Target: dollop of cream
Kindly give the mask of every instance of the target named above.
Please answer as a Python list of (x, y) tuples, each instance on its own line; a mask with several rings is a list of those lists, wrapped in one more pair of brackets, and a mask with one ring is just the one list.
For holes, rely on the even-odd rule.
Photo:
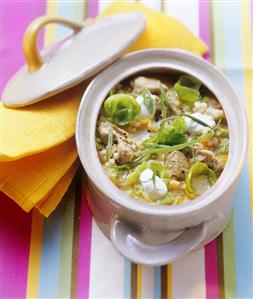
[[(149, 119), (153, 118), (156, 109), (154, 109), (153, 113), (150, 113), (147, 108), (144, 102), (144, 99), (142, 95), (141, 95), (137, 97), (136, 100), (140, 106), (141, 107), (141, 111), (137, 118), (140, 119)], [(155, 95), (152, 95), (152, 97), (154, 101), (154, 105), (155, 105), (155, 101), (156, 97)]]
[[(208, 131), (209, 129), (209, 128), (202, 125), (193, 120), (188, 117), (185, 117), (185, 121), (186, 125), (188, 131), (193, 134), (200, 135)], [(199, 112), (197, 112), (192, 114), (193, 117), (197, 118), (202, 121), (209, 125), (212, 128), (214, 128), (216, 124), (213, 118), (209, 115), (203, 114)]]
[(166, 194), (168, 190), (166, 185), (160, 177), (156, 176), (153, 179), (153, 171), (150, 169), (148, 168), (141, 172), (140, 177), (140, 181), (144, 191), (152, 200), (155, 200), (161, 197)]

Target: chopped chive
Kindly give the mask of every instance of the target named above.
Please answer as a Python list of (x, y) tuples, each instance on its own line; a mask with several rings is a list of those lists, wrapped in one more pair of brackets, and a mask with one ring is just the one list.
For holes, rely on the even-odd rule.
[(187, 114), (182, 114), (185, 116), (189, 118), (202, 125), (205, 127), (209, 127), (212, 131), (212, 126), (211, 128), (208, 124), (201, 120), (191, 115)]
[(113, 130), (111, 124), (108, 129), (108, 142), (106, 150), (106, 159), (108, 162), (110, 158), (112, 153), (111, 154), (112, 150), (113, 136)]

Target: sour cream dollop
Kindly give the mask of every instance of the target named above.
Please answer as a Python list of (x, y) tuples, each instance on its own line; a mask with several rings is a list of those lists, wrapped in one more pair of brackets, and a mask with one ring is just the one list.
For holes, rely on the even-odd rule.
[[(202, 125), (193, 120), (188, 117), (185, 117), (185, 121), (187, 129), (187, 130), (193, 134), (200, 135), (208, 131), (209, 129), (209, 128)], [(197, 113), (193, 113), (192, 116), (204, 122), (210, 126), (212, 128), (214, 128), (216, 124), (213, 118), (209, 115), (203, 114), (199, 112), (195, 112)]]
[[(144, 99), (142, 95), (141, 95), (137, 97), (136, 100), (140, 106), (141, 107), (141, 111), (137, 118), (140, 119), (149, 119), (153, 118), (156, 109), (154, 109), (153, 113), (150, 113), (147, 108), (144, 102)], [(155, 95), (151, 95), (151, 97), (152, 97), (154, 101), (154, 105), (155, 105), (155, 101), (156, 97)]]
[(153, 179), (153, 171), (150, 169), (148, 168), (141, 172), (140, 177), (140, 181), (144, 191), (149, 197), (150, 198), (153, 200), (157, 199), (166, 194), (168, 190), (166, 185), (161, 178), (157, 176)]

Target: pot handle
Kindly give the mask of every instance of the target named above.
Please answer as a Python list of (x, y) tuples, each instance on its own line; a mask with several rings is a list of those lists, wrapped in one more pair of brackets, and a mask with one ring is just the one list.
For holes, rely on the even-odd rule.
[(33, 72), (41, 68), (44, 64), (43, 59), (37, 48), (37, 37), (41, 28), (48, 24), (54, 23), (58, 23), (71, 28), (75, 31), (81, 30), (86, 24), (91, 24), (91, 21), (88, 19), (84, 22), (73, 20), (68, 19), (61, 17), (43, 16), (36, 19), (30, 23), (25, 32), (23, 39), (23, 50), (28, 66), (29, 72)]
[(173, 240), (165, 244), (158, 245), (154, 245), (146, 244), (142, 241), (138, 239), (138, 233), (134, 232), (134, 229), (119, 219), (115, 219), (112, 224), (111, 228), (110, 237), (112, 242), (114, 246), (123, 256), (132, 261), (139, 264), (143, 264), (151, 266), (155, 266), (167, 264), (175, 261), (198, 247), (206, 236), (207, 229), (207, 225), (210, 221), (206, 221), (194, 227), (186, 229), (180, 236)]

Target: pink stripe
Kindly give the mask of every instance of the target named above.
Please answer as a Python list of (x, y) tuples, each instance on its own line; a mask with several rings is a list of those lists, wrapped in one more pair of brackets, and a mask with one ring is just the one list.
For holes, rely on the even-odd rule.
[[(205, 0), (200, 0), (199, 3), (199, 30), (200, 36), (209, 47), (210, 47), (211, 43), (211, 39), (209, 27), (210, 21), (210, 17), (208, 11), (209, 2)], [(210, 48), (209, 50), (204, 56), (204, 58), (210, 60)]]
[(29, 252), (31, 225), (31, 213), (27, 214), (22, 210), (15, 203), (2, 193), (0, 193), (0, 298), (26, 298), (26, 292)]
[[(82, 198), (80, 216), (79, 242), (78, 251), (77, 279), (76, 298), (80, 298), (84, 299), (89, 298), (90, 269), (91, 248), (92, 228), (92, 216), (89, 209), (87, 205), (87, 187), (88, 189), (87, 183), (82, 182)], [(96, 17), (98, 13), (99, 0), (89, 0), (87, 4), (88, 8), (87, 15), (89, 17)]]
[(99, 0), (91, 0), (89, 1), (88, 2), (88, 16), (94, 18), (92, 17), (96, 17), (98, 13), (99, 7)]
[[(18, 69), (24, 62), (24, 58), (22, 48), (22, 40), (24, 32), (28, 24), (35, 18), (41, 15), (45, 14), (45, 7), (46, 1), (29, 1), (25, 2), (11, 1), (2, 1), (1, 4), (2, 21), (1, 44), (0, 43), (1, 58), (0, 65), (2, 69), (1, 74), (2, 76), (0, 84), (0, 92), (2, 92), (4, 86), (10, 78)], [(42, 45), (42, 36), (41, 34), (38, 43), (40, 48)]]
[[(0, 298), (26, 298), (26, 293), (30, 239), (31, 227), (31, 214), (27, 214), (5, 195), (0, 192)], [(25, 29), (30, 22), (36, 17), (45, 13), (45, 1), (26, 2), (10, 1), (2, 1), (1, 4), (1, 40), (0, 44), (1, 58), (0, 60), (1, 72), (0, 92), (2, 92), (4, 86), (17, 69), (24, 63), (24, 58), (22, 52), (22, 40)], [(40, 36), (39, 45), (43, 44)]]
[[(217, 257), (217, 247), (216, 240), (214, 240), (205, 247), (205, 268), (206, 290), (206, 299), (213, 299), (218, 298), (219, 291), (218, 290), (218, 280)], [(199, 22), (200, 36), (210, 48), (209, 53), (204, 57), (209, 60), (210, 60), (211, 41), (210, 26), (209, 2), (204, 0), (199, 0)]]
[(208, 299), (212, 299), (219, 298), (218, 281), (217, 257), (217, 247), (216, 240), (214, 240), (206, 246), (205, 247), (205, 266), (206, 286), (206, 298)]
[[(82, 193), (82, 197), (80, 217), (79, 245), (78, 252), (77, 288), (76, 297), (79, 298), (88, 298), (89, 296), (90, 269), (90, 261), (91, 243), (92, 221), (92, 217), (89, 210), (87, 206), (86, 195), (83, 189)], [(83, 188), (87, 188), (87, 184), (83, 184)]]

